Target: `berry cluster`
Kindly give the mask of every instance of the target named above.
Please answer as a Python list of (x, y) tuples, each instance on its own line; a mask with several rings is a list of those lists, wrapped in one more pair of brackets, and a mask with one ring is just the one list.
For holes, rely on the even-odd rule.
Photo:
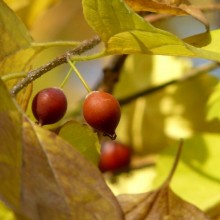
[[(115, 130), (119, 122), (121, 114), (120, 106), (117, 100), (110, 94), (105, 92), (97, 91), (93, 91), (87, 95), (83, 104), (83, 114), (85, 119), (88, 124), (96, 130), (103, 132), (103, 134), (111, 137), (112, 139), (116, 138)], [(67, 99), (62, 89), (53, 87), (55, 88), (47, 88), (42, 90), (36, 94), (33, 100), (32, 105), (32, 110), (33, 114), (40, 125), (52, 124), (58, 122), (64, 115), (67, 109)]]
[[(100, 91), (91, 91), (86, 83), (74, 65), (70, 61), (70, 64), (77, 74), (81, 80), (88, 92), (87, 96), (85, 98), (82, 108), (83, 115), (86, 122), (95, 130), (101, 132), (104, 136), (108, 136), (113, 140), (104, 142), (101, 146), (101, 153), (100, 157), (99, 168), (102, 172), (111, 171), (115, 171), (128, 165), (130, 161), (131, 155), (131, 149), (117, 141), (113, 141), (116, 139), (116, 135), (115, 131), (118, 124), (120, 120), (121, 115), (121, 111), (119, 103), (115, 97), (108, 93)], [(46, 88), (40, 91), (34, 96), (32, 104), (32, 110), (33, 114), (36, 119), (38, 124), (42, 126), (55, 123), (62, 119), (66, 112), (67, 108), (67, 99), (62, 89), (55, 87), (49, 87), (51, 88)], [(64, 82), (67, 80), (65, 78)]]

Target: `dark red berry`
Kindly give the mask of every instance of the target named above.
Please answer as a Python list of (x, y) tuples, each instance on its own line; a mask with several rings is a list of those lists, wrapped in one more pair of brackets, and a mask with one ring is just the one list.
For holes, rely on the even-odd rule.
[(115, 171), (120, 169), (129, 165), (131, 158), (132, 152), (131, 148), (130, 148), (123, 144), (119, 142), (115, 141), (106, 141), (108, 142), (104, 142), (101, 147), (101, 152), (99, 164), (99, 168), (102, 172), (109, 171)]
[(115, 98), (110, 94), (105, 92), (97, 91), (93, 91), (86, 96), (83, 106), (83, 114), (86, 121), (91, 127), (104, 133), (104, 135), (110, 136), (113, 140), (116, 137), (115, 130), (120, 120), (121, 114), (120, 106), (119, 103), (116, 98)]
[(39, 124), (43, 125), (56, 123), (58, 121), (63, 117), (67, 109), (67, 100), (65, 95), (61, 89), (53, 87), (54, 88), (47, 88), (42, 90), (35, 95), (32, 104), (32, 111)]

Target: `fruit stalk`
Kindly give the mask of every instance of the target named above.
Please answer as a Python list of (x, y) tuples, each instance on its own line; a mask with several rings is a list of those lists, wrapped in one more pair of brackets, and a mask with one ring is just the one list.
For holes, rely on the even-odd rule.
[(67, 58), (67, 61), (76, 74), (79, 78), (83, 84), (89, 94), (91, 91), (91, 90), (86, 82), (78, 70), (69, 58)]

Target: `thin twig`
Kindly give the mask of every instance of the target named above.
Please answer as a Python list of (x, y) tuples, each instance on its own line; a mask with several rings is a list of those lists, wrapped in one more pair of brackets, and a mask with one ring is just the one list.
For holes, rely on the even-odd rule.
[(214, 63), (210, 63), (202, 65), (193, 69), (187, 74), (180, 78), (171, 80), (169, 81), (154, 87), (151, 87), (144, 90), (136, 93), (128, 97), (120, 99), (119, 100), (120, 105), (125, 105), (129, 103), (142, 96), (151, 94), (155, 92), (165, 88), (170, 85), (179, 83), (187, 81), (199, 76), (202, 74), (215, 69), (219, 67), (220, 64), (215, 62)]
[(41, 76), (45, 73), (62, 64), (67, 63), (67, 58), (71, 58), (70, 59), (76, 55), (79, 55), (93, 48), (98, 44), (100, 43), (101, 39), (97, 36), (96, 36), (91, 39), (83, 41), (80, 45), (73, 49), (66, 52), (58, 57), (57, 57), (48, 63), (38, 68), (27, 73), (27, 76), (16, 84), (10, 91), (12, 95), (15, 95), (21, 90), (33, 81)]

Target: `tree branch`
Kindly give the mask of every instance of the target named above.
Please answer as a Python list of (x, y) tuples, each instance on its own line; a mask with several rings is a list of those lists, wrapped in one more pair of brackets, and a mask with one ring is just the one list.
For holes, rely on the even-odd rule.
[(103, 78), (99, 84), (97, 90), (102, 91), (109, 92), (107, 93), (112, 93), (115, 85), (118, 81), (120, 76), (121, 70), (128, 55), (115, 55), (110, 61), (107, 66), (103, 69), (103, 74), (104, 74)]
[(73, 49), (66, 52), (58, 57), (57, 57), (48, 63), (38, 68), (27, 73), (27, 76), (17, 83), (10, 91), (12, 95), (15, 95), (21, 90), (33, 81), (41, 76), (45, 73), (62, 64), (67, 63), (67, 59), (69, 58), (71, 59), (75, 57), (73, 56), (77, 56), (93, 48), (98, 44), (102, 41), (101, 40), (99, 37), (100, 36), (96, 36), (91, 39), (83, 41), (82, 42), (80, 45)]
[(142, 96), (151, 94), (164, 88), (170, 85), (187, 81), (199, 76), (204, 73), (215, 69), (220, 67), (220, 64), (215, 62), (214, 63), (210, 63), (202, 65), (193, 69), (187, 74), (184, 76), (180, 78), (171, 80), (160, 85), (153, 87), (148, 88), (142, 91), (136, 93), (128, 97), (120, 99), (119, 100), (120, 105), (125, 105), (129, 103)]

